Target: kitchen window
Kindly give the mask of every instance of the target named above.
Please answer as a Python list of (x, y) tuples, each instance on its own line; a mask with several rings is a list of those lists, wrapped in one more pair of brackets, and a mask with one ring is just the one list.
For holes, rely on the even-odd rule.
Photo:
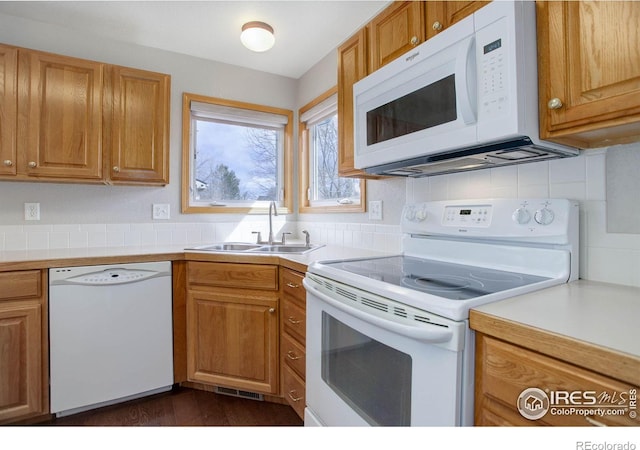
[(182, 213), (266, 213), (270, 202), (274, 201), (285, 212), (292, 211), (292, 152), (291, 145), (293, 112), (289, 110), (185, 93), (183, 97), (183, 158)]
[(299, 113), (300, 147), (299, 169), (300, 177), (300, 212), (364, 212), (365, 180), (346, 178), (338, 176), (337, 89), (334, 87), (300, 109)]

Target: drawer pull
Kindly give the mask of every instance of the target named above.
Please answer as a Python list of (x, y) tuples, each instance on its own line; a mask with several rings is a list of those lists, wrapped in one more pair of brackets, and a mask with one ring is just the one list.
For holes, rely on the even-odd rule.
[(296, 324), (302, 323), (301, 322), (301, 320), (296, 320), (296, 319), (292, 317), (288, 317), (288, 319), (287, 319), (290, 323), (295, 325)]
[(301, 358), (301, 356), (295, 356), (295, 353), (291, 350), (287, 352), (287, 357), (291, 360), (297, 360)]
[(585, 420), (590, 424), (594, 426), (604, 427), (608, 426), (607, 425), (592, 418), (587, 416), (584, 416)]
[(293, 402), (297, 402), (303, 399), (301, 398), (303, 397), (294, 397), (295, 392), (297, 392), (294, 390), (292, 390), (288, 392), (288, 394), (290, 398)]
[(290, 282), (287, 282), (286, 285), (291, 288), (299, 288), (300, 286), (299, 284), (295, 284)]

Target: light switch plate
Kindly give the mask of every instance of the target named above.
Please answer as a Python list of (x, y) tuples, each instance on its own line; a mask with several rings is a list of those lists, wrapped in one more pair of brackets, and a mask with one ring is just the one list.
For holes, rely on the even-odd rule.
[(370, 201), (369, 204), (369, 219), (372, 220), (382, 220), (382, 201)]
[(40, 203), (24, 203), (24, 219), (28, 221), (36, 220), (34, 221), (40, 220)]
[(170, 219), (170, 204), (153, 204), (152, 215), (153, 220), (166, 220)]

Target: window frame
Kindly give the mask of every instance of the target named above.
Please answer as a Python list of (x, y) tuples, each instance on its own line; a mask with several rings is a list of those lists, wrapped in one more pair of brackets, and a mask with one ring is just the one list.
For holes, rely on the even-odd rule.
[[(310, 131), (307, 126), (307, 123), (299, 120), (298, 126), (299, 154), (298, 162), (299, 208), (299, 213), (362, 213), (366, 212), (366, 179), (360, 179), (360, 204), (347, 204), (321, 205), (313, 206), (308, 197), (308, 193), (311, 186), (310, 161)], [(334, 86), (299, 109), (298, 114), (298, 118), (315, 106), (326, 100), (332, 96), (337, 94), (337, 86)]]
[(281, 115), (287, 117), (287, 123), (284, 127), (283, 152), (282, 156), (283, 168), (283, 179), (281, 180), (283, 195), (278, 205), (278, 214), (288, 214), (293, 212), (293, 122), (293, 111), (281, 108), (231, 100), (190, 93), (183, 93), (182, 122), (182, 174), (181, 197), (181, 213), (189, 214), (267, 214), (269, 209), (269, 201), (257, 201), (250, 206), (214, 206), (190, 205), (191, 174), (192, 168), (191, 162), (192, 134), (191, 126), (192, 122), (191, 105), (192, 101)]

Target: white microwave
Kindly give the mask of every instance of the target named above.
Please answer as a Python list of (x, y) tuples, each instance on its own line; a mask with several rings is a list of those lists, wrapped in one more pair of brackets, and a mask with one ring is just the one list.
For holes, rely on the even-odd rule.
[(537, 58), (535, 2), (525, 1), (494, 1), (397, 59), (356, 83), (354, 87), (354, 159), (356, 168), (364, 169), (367, 173), (415, 177), (470, 170), (573, 156), (578, 155), (578, 150), (539, 139)]

